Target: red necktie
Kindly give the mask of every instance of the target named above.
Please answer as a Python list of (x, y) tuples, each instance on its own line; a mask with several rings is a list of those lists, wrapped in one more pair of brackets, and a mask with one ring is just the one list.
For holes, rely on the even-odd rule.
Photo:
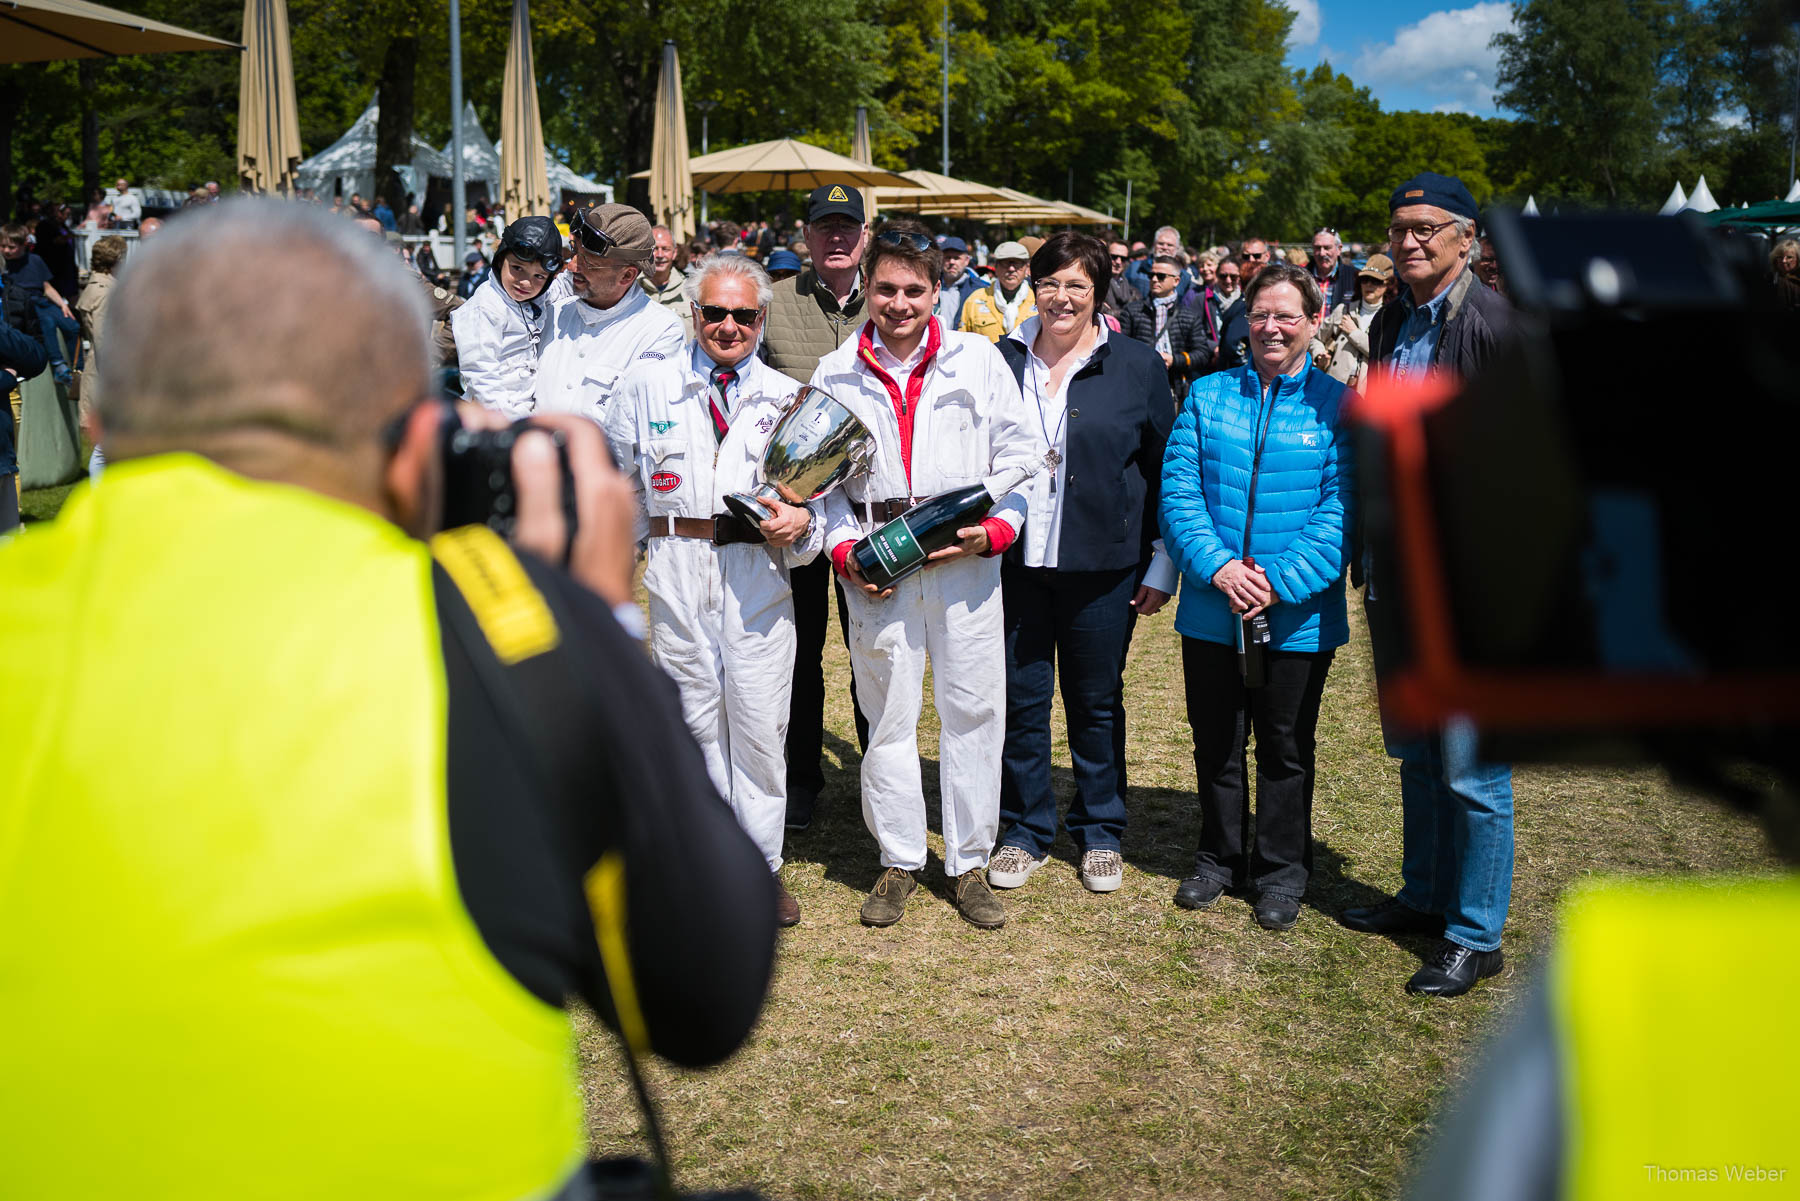
[(713, 390), (709, 395), (709, 409), (715, 429), (716, 438), (721, 444), (728, 431), (729, 424), (724, 412), (725, 402), (728, 387), (737, 378), (735, 370), (728, 368), (717, 368), (712, 374)]

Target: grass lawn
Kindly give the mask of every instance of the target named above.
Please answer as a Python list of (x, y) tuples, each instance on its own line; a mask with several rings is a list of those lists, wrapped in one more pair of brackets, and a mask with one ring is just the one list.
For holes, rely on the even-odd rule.
[[(1645, 771), (1533, 769), (1517, 772), (1517, 865), (1504, 975), (1457, 1001), (1415, 1000), (1401, 990), (1426, 943), (1353, 935), (1332, 916), (1397, 888), (1400, 826), (1395, 769), (1382, 750), (1364, 629), (1357, 620), (1328, 682), (1319, 734), (1315, 874), (1299, 926), (1284, 936), (1261, 931), (1238, 898), (1196, 915), (1172, 906), (1175, 883), (1190, 871), (1198, 826), (1173, 606), (1138, 627), (1128, 670), (1130, 805), (1124, 888), (1106, 897), (1081, 888), (1066, 837), (1051, 864), (1006, 898), (1010, 921), (1000, 932), (977, 932), (955, 916), (936, 855), (899, 926), (875, 931), (860, 926), (856, 911), (879, 867), (860, 815), (846, 653), (834, 636), (829, 654), (828, 790), (812, 828), (788, 841), (786, 880), (805, 910), (802, 925), (783, 935), (777, 976), (760, 1026), (746, 1048), (719, 1070), (692, 1074), (652, 1065), (680, 1184), (689, 1189), (752, 1185), (777, 1198), (1389, 1198), (1399, 1193), (1439, 1106), (1527, 990), (1551, 946), (1558, 897), (1586, 874), (1774, 869), (1759, 829)], [(594, 1150), (642, 1154), (638, 1118), (610, 1036), (583, 1018), (580, 1046)], [(935, 829), (936, 721), (929, 708), (920, 735)], [(43, 519), (62, 501), (50, 492), (25, 494), (26, 514)], [(1065, 800), (1072, 786), (1059, 721), (1057, 787)]]

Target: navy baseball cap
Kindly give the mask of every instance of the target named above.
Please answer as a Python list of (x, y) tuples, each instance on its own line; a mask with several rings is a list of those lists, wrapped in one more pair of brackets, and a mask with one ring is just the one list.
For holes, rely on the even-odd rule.
[(800, 271), (804, 266), (799, 256), (788, 250), (782, 249), (776, 249), (770, 256), (765, 268), (771, 272), (782, 270)]
[(1477, 220), (1479, 216), (1477, 205), (1468, 189), (1459, 178), (1432, 172), (1422, 172), (1401, 184), (1391, 193), (1389, 207), (1391, 213), (1399, 208), (1411, 205), (1430, 205), (1457, 216)]
[(968, 253), (968, 248), (964, 239), (956, 236), (945, 236), (939, 243), (940, 249), (944, 252)]
[(829, 215), (842, 215), (850, 217), (860, 223), (866, 220), (862, 194), (856, 187), (844, 184), (827, 184), (814, 189), (809, 197), (806, 222), (814, 223)]

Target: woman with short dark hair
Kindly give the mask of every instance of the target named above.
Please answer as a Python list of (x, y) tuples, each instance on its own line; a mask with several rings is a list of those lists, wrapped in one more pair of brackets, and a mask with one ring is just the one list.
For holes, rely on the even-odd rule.
[(1022, 487), (1025, 525), (1002, 564), (1007, 676), (1007, 723), (1001, 782), (1001, 837), (987, 877), (996, 888), (1018, 887), (1046, 861), (1057, 830), (1057, 802), (1052, 788), (1050, 714), (1059, 669), (1076, 789), (1064, 822), (1080, 856), (1079, 879), (1093, 892), (1113, 891), (1122, 883), (1121, 835), (1126, 824), (1122, 671), (1134, 619), (1159, 610), (1175, 587), (1175, 569), (1153, 544), (1163, 447), (1173, 418), (1163, 360), (1145, 344), (1111, 333), (1098, 314), (1112, 272), (1105, 244), (1092, 236), (1061, 232), (1044, 243), (1030, 259), (1037, 313), (997, 343), (1051, 452), (1050, 466)]
[[(1311, 869), (1314, 736), (1325, 679), (1335, 651), (1349, 636), (1343, 582), (1350, 533), (1351, 457), (1338, 421), (1348, 389), (1312, 364), (1309, 346), (1320, 325), (1323, 296), (1307, 269), (1280, 262), (1261, 269), (1244, 291), (1250, 332), (1250, 362), (1196, 381), (1175, 423), (1163, 462), (1161, 521), (1166, 547), (1186, 580), (1175, 624), (1183, 639), (1184, 678), (1199, 792), (1201, 827), (1195, 871), (1176, 891), (1178, 906), (1207, 909), (1229, 888), (1254, 889), (1255, 920), (1269, 930), (1287, 930), (1296, 923)], [(1247, 841), (1252, 809), (1244, 754), (1250, 732), (1255, 731), (1257, 776), (1254, 843)]]

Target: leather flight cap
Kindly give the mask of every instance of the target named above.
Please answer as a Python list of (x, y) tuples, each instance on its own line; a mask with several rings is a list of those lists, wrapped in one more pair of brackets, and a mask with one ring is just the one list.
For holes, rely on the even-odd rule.
[(865, 222), (866, 217), (862, 194), (858, 188), (847, 184), (827, 184), (814, 189), (809, 197), (807, 212), (807, 223), (812, 224), (829, 215), (842, 215), (850, 217), (859, 223)]
[(1413, 205), (1427, 205), (1439, 208), (1453, 215), (1473, 220), (1479, 220), (1479, 212), (1471, 193), (1459, 178), (1432, 172), (1421, 172), (1398, 186), (1390, 197), (1390, 214), (1397, 209)]
[[(582, 213), (579, 224), (601, 235), (598, 239), (590, 238), (579, 228), (575, 230), (577, 244), (589, 254), (632, 263), (648, 263), (653, 257), (655, 246), (651, 224), (641, 211), (629, 205), (611, 203), (593, 206)], [(596, 241), (610, 244), (595, 246)]]

